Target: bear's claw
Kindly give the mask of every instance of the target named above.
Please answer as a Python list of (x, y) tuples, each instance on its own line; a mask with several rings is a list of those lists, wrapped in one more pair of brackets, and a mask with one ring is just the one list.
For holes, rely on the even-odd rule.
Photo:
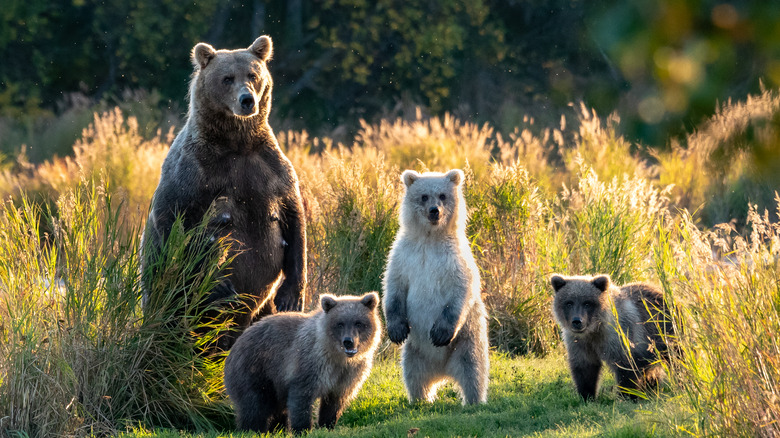
[(393, 343), (400, 344), (404, 342), (408, 335), (411, 330), (406, 322), (402, 323), (388, 324), (388, 335), (390, 339)]
[(443, 327), (435, 323), (430, 332), (430, 337), (432, 342), (434, 346), (440, 347), (448, 345), (451, 342), (454, 335), (454, 329)]

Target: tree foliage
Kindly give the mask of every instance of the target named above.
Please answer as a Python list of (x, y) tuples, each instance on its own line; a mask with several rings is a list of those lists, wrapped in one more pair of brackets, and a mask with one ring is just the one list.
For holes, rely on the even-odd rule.
[(183, 102), (190, 70), (189, 51), (200, 40), (225, 48), (246, 47), (260, 33), (274, 37), (275, 117), (296, 128), (330, 128), (388, 114), (408, 105), (421, 105), (435, 115), (448, 111), (476, 121), (491, 121), (502, 130), (511, 130), (527, 114), (552, 120), (568, 103), (583, 100), (604, 114), (617, 108), (624, 116), (629, 137), (658, 144), (670, 130), (688, 128), (713, 111), (715, 99), (741, 98), (758, 90), (760, 78), (769, 88), (780, 85), (780, 3), (757, 0), (729, 3), (718, 0), (687, 0), (587, 2), (583, 0), (449, 0), (410, 2), (399, 0), (268, 0), (181, 2), (174, 0), (6, 0), (0, 14), (0, 72), (0, 115), (34, 114), (42, 110), (57, 110), (65, 94), (78, 92), (94, 98), (117, 95), (127, 89), (158, 90), (165, 100)]

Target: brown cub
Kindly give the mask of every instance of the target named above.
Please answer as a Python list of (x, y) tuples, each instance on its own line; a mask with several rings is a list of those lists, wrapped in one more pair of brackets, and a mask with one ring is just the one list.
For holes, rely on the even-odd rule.
[(316, 399), (320, 399), (318, 422), (320, 426), (333, 427), (369, 375), (380, 339), (381, 325), (377, 309), (379, 298), (375, 291), (359, 297), (337, 297), (325, 294), (320, 297), (321, 309), (306, 314), (298, 312), (281, 313), (263, 318), (248, 329), (237, 340), (225, 362), (224, 375), (225, 386), (235, 408), (237, 429), (265, 432), (280, 428), (298, 432), (312, 428), (312, 405)]
[[(656, 286), (646, 283), (633, 283), (620, 287), (613, 285), (608, 275), (565, 277), (554, 273), (550, 280), (555, 292), (553, 308), (554, 316), (561, 328), (571, 373), (579, 394), (586, 400), (595, 398), (603, 360), (612, 371), (621, 390), (634, 400), (636, 396), (632, 390), (652, 388), (662, 376), (658, 353), (665, 359), (669, 358), (664, 335), (673, 332), (668, 310), (664, 302), (663, 294)], [(618, 325), (623, 333), (617, 330)]]

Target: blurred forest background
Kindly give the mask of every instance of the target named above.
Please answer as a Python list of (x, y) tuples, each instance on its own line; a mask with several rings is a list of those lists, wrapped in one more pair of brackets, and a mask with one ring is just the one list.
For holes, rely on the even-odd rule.
[[(379, 289), (387, 255), (396, 232), (401, 169), (466, 170), (465, 196), (470, 214), (468, 233), (481, 275), (492, 349), (491, 405), (461, 410), (454, 391), (428, 410), (404, 404), (395, 349), (386, 342), (375, 374), (342, 420), (341, 436), (398, 436), (423, 424), (446, 425), (432, 435), (484, 434), (480, 427), (494, 425), (498, 435), (780, 437), (780, 194), (780, 0), (669, 0), (473, 0), (469, 1), (323, 0), (184, 2), (177, 0), (3, 0), (0, 9), (0, 289), (0, 436), (107, 436), (130, 428), (230, 429), (233, 412), (223, 392), (221, 360), (194, 355), (189, 334), (210, 323), (188, 318), (172, 334), (166, 316), (181, 310), (173, 304), (158, 316), (142, 317), (138, 259), (140, 236), (164, 158), (186, 115), (191, 48), (201, 40), (220, 48), (245, 48), (261, 33), (274, 38), (272, 127), (298, 175), (306, 202), (309, 310), (320, 293), (359, 293)], [(674, 313), (678, 346), (667, 369), (671, 388), (650, 404), (616, 403), (608, 384), (597, 403), (580, 404), (565, 368), (559, 333), (550, 313), (550, 273), (608, 274), (618, 283), (653, 281), (662, 287)], [(189, 274), (202, 297), (225, 258), (215, 256), (206, 270), (180, 256), (198, 232), (174, 239), (162, 273), (172, 298), (190, 291)], [(526, 355), (546, 371), (528, 370)], [(382, 433), (385, 421), (396, 422), (394, 432)], [(159, 436), (190, 436), (178, 431)]]
[(274, 38), (276, 56), (270, 67), (276, 83), (273, 114), (276, 129), (289, 128), (349, 140), (361, 118), (373, 123), (381, 118), (408, 116), (409, 109), (419, 106), (429, 115), (452, 114), (462, 120), (491, 123), (499, 132), (510, 132), (528, 115), (545, 125), (556, 124), (561, 114), (574, 114), (568, 103), (581, 101), (604, 115), (616, 110), (621, 116), (621, 133), (631, 142), (666, 149), (671, 136), (681, 137), (716, 111), (717, 103), (759, 92), (761, 82), (771, 90), (780, 85), (780, 2), (757, 0), (726, 2), (719, 0), (611, 0), (592, 2), (577, 0), (475, 0), (471, 1), (329, 0), (234, 0), (191, 2), (172, 0), (4, 0), (0, 20), (0, 152), (13, 157), (24, 143), (32, 162), (70, 153), (69, 147), (92, 119), (91, 111), (62, 120), (62, 113), (102, 103), (142, 106), (158, 112), (138, 119), (146, 132), (179, 124), (186, 111), (185, 96), (191, 68), (188, 52), (201, 40), (220, 48), (246, 47), (261, 33)]

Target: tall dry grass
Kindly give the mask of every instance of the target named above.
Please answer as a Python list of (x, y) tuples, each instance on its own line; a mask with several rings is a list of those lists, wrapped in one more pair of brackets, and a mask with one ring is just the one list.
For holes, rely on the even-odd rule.
[[(468, 232), (483, 281), (483, 294), (490, 318), (490, 341), (494, 348), (518, 354), (543, 355), (558, 347), (559, 337), (550, 313), (549, 273), (610, 274), (618, 284), (641, 279), (660, 282), (675, 313), (679, 347), (669, 369), (671, 388), (663, 397), (690, 402), (689, 418), (666, 416), (676, 426), (698, 435), (773, 435), (778, 419), (776, 392), (780, 359), (772, 334), (778, 332), (778, 229), (773, 216), (744, 206), (748, 226), (703, 228), (692, 216), (715, 218), (710, 210), (729, 217), (740, 212), (718, 205), (739, 205), (740, 199), (716, 191), (746, 184), (768, 197), (756, 167), (777, 161), (777, 95), (768, 91), (743, 103), (727, 104), (683, 146), (658, 154), (656, 164), (647, 163), (620, 134), (617, 115), (603, 119), (581, 105), (577, 120), (539, 129), (529, 120), (508, 136), (448, 116), (365, 124), (355, 140), (346, 145), (300, 132), (279, 132), (280, 143), (299, 174), (308, 222), (310, 299), (324, 292), (342, 294), (379, 290), (386, 257), (398, 226), (397, 209), (403, 191), (398, 177), (403, 169), (445, 171), (456, 166), (466, 170), (465, 194), (470, 216)], [(171, 342), (171, 311), (145, 318), (139, 313), (138, 236), (172, 133), (147, 135), (134, 119), (117, 110), (95, 116), (69, 156), (34, 165), (21, 159), (1, 170), (0, 193), (11, 200), (3, 204), (0, 234), (0, 254), (0, 416), (0, 431), (19, 430), (32, 436), (119, 431), (129, 422), (209, 428), (230, 416), (221, 392), (220, 361), (191, 356), (194, 326), (173, 324), (178, 342)], [(157, 270), (167, 282), (165, 288), (180, 292), (158, 295), (172, 299), (194, 281), (199, 294), (206, 294), (219, 269), (200, 271), (203, 261), (186, 248), (197, 248), (198, 237), (180, 232)], [(200, 321), (215, 331), (199, 340), (206, 345), (223, 327)], [(708, 166), (716, 166), (715, 179), (706, 178)]]
[[(745, 101), (725, 103), (717, 108), (717, 113), (686, 138), (684, 142), (672, 141), (670, 151), (656, 153), (660, 184), (674, 184), (672, 198), (676, 205), (697, 213), (705, 225), (710, 226), (735, 220), (740, 227), (746, 226), (749, 203), (758, 204), (761, 209), (773, 210), (773, 193), (780, 185), (780, 93), (774, 90), (764, 90), (759, 95), (749, 96)], [(774, 214), (773, 220), (780, 219)]]
[[(768, 210), (761, 214), (751, 205), (747, 219), (752, 231), (745, 235), (738, 234), (732, 225), (723, 224), (710, 230), (699, 230), (687, 213), (673, 223), (659, 222), (659, 243), (655, 249), (656, 270), (663, 286), (678, 312), (676, 320), (678, 334), (676, 356), (669, 368), (672, 384), (683, 404), (687, 405), (697, 420), (689, 432), (695, 435), (774, 437), (780, 435), (780, 349), (776, 337), (780, 330), (780, 224), (770, 221)], [(775, 196), (776, 208), (780, 211), (780, 197)]]
[[(39, 437), (112, 434), (133, 422), (162, 426), (207, 428), (220, 421), (227, 425), (228, 409), (221, 395), (221, 367), (218, 359), (194, 354), (194, 349), (226, 328), (202, 318), (202, 304), (219, 271), (222, 247), (206, 249), (203, 230), (184, 233), (180, 224), (175, 226), (165, 250), (167, 255), (157, 268), (159, 288), (171, 293), (157, 303), (156, 312), (141, 316), (137, 225), (124, 224), (127, 217), (103, 184), (80, 184), (56, 200), (56, 216), (23, 198), (18, 207), (8, 200), (0, 209), (0, 307), (0, 434)], [(190, 333), (201, 330), (208, 335), (196, 340)], [(191, 302), (174, 301), (172, 297), (191, 296)], [(42, 231), (41, 224), (49, 223), (50, 234)], [(188, 317), (182, 319), (175, 316), (182, 313)]]
[(12, 195), (17, 198), (23, 193), (28, 197), (53, 200), (75, 188), (84, 180), (98, 180), (102, 178), (109, 180), (117, 190), (113, 195), (123, 200), (126, 208), (125, 214), (132, 215), (128, 223), (139, 224), (146, 216), (151, 197), (158, 182), (161, 164), (173, 139), (173, 127), (164, 134), (159, 131), (149, 139), (144, 136), (136, 118), (132, 116), (126, 117), (117, 106), (111, 111), (93, 115), (93, 122), (83, 130), (80, 138), (74, 143), (72, 155), (61, 158), (56, 157), (36, 166), (28, 162), (24, 154), (18, 156), (16, 165), (0, 171), (0, 196)]

